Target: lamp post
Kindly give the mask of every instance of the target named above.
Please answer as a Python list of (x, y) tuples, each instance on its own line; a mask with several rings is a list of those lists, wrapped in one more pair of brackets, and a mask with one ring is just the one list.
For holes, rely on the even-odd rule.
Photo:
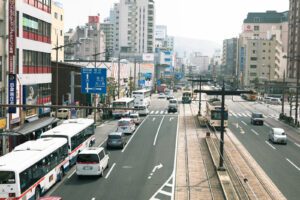
[[(69, 43), (64, 45), (58, 46), (58, 34), (57, 36), (56, 43), (56, 47), (51, 50), (55, 50), (56, 52), (56, 105), (58, 105), (58, 80), (59, 82), (58, 77), (58, 50), (68, 46), (71, 46), (81, 44), (81, 43), (77, 41), (78, 42), (73, 43)], [(58, 108), (56, 108), (55, 117), (57, 117), (57, 114)]]

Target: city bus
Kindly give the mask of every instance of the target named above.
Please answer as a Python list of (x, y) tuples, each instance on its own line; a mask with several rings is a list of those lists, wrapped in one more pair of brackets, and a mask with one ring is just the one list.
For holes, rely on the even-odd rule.
[(140, 90), (134, 91), (132, 92), (132, 96), (134, 99), (134, 107), (137, 108), (142, 109), (137, 112), (141, 115), (145, 115), (149, 114), (148, 106), (149, 107), (151, 103), (151, 90), (149, 89), (142, 89)]
[[(134, 98), (121, 98), (114, 101), (113, 100), (112, 107), (115, 108), (134, 108)], [(125, 117), (129, 117), (131, 110), (114, 109), (112, 110), (112, 114), (115, 119), (118, 118)]]
[[(215, 98), (211, 99), (209, 99), (206, 103), (206, 117), (208, 121), (210, 126), (217, 128), (220, 128), (221, 126), (221, 102), (219, 99)], [(227, 127), (228, 125), (228, 109), (226, 105), (225, 104), (224, 115), (224, 127)]]
[(182, 96), (182, 103), (185, 104), (185, 103), (190, 104), (192, 100), (192, 91), (183, 91)]
[(56, 183), (61, 180), (65, 172), (69, 169), (68, 146), (68, 141), (64, 138), (42, 138), (40, 139), (28, 141), (20, 145), (15, 147), (13, 151), (1, 157), (0, 158), (0, 199), (15, 199), (13, 200), (22, 199), (26, 200), (29, 199), (37, 199)]
[(77, 119), (72, 119), (66, 120), (60, 125), (46, 132), (42, 133), (41, 138), (47, 138), (51, 137), (60, 138), (66, 138), (68, 141), (68, 145), (70, 165), (74, 165), (76, 163), (76, 159), (79, 152), (88, 147), (92, 146), (95, 142), (95, 127), (94, 120), (92, 119), (79, 118)]

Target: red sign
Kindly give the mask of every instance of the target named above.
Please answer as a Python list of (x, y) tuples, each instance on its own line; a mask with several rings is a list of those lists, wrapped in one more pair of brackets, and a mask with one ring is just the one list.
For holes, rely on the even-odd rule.
[(9, 57), (9, 72), (10, 74), (14, 74), (13, 56), (15, 55), (16, 39), (16, 20), (15, 22), (16, 14), (16, 9), (15, 0), (9, 0), (9, 16), (8, 25), (9, 31), (8, 35)]
[(100, 22), (99, 16), (89, 16), (89, 23), (99, 23), (99, 20)]

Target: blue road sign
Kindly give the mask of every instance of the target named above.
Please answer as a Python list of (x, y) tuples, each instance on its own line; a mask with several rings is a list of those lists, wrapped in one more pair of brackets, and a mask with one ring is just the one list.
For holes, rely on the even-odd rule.
[(102, 94), (106, 94), (106, 89), (107, 81), (106, 83), (107, 75), (107, 69), (105, 68), (82, 68), (81, 71), (81, 92), (87, 94), (95, 93)]
[(139, 85), (140, 86), (145, 86), (145, 80), (140, 80), (138, 81)]
[[(12, 105), (16, 104), (16, 75), (14, 74), (9, 74), (8, 89), (8, 103), (10, 104), (14, 104)], [(16, 107), (9, 107), (8, 109), (8, 113), (16, 113)]]
[(160, 86), (161, 84), (161, 80), (157, 80), (157, 85)]

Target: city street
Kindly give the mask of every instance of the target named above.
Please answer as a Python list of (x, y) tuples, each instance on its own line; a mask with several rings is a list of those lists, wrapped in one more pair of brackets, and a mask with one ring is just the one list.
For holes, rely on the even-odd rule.
[[(163, 99), (156, 99), (152, 97), (153, 100), (150, 109), (153, 113), (146, 117), (142, 123), (137, 129), (132, 136), (128, 136), (129, 138), (128, 143), (123, 150), (109, 150), (109, 167), (105, 172), (104, 177), (99, 178), (95, 177), (85, 177), (79, 179), (76, 175), (74, 166), (70, 171), (64, 180), (53, 188), (49, 193), (50, 194), (61, 196), (65, 199), (143, 199), (149, 199), (169, 180), (172, 185), (174, 162), (174, 155), (178, 118), (176, 114), (165, 114), (167, 106), (167, 100)], [(111, 121), (97, 128), (96, 132), (97, 142), (97, 146), (101, 146), (105, 147), (105, 141), (107, 134), (116, 128), (116, 121)]]
[[(279, 121), (278, 120), (279, 112), (272, 108), (273, 105), (260, 104), (255, 102), (234, 102), (228, 98), (225, 103), (229, 106), (229, 128), (246, 148), (253, 157), (264, 170), (276, 185), (286, 197), (288, 199), (299, 199), (300, 193), (298, 185), (300, 181), (300, 159), (299, 155), (300, 145), (300, 140), (299, 131)], [(268, 134), (271, 128), (275, 128), (276, 127), (283, 128), (288, 137), (288, 141), (287, 145), (274, 144), (268, 140)], [(265, 122), (263, 126), (255, 126), (250, 124), (250, 120), (251, 112), (261, 112), (265, 117)]]

